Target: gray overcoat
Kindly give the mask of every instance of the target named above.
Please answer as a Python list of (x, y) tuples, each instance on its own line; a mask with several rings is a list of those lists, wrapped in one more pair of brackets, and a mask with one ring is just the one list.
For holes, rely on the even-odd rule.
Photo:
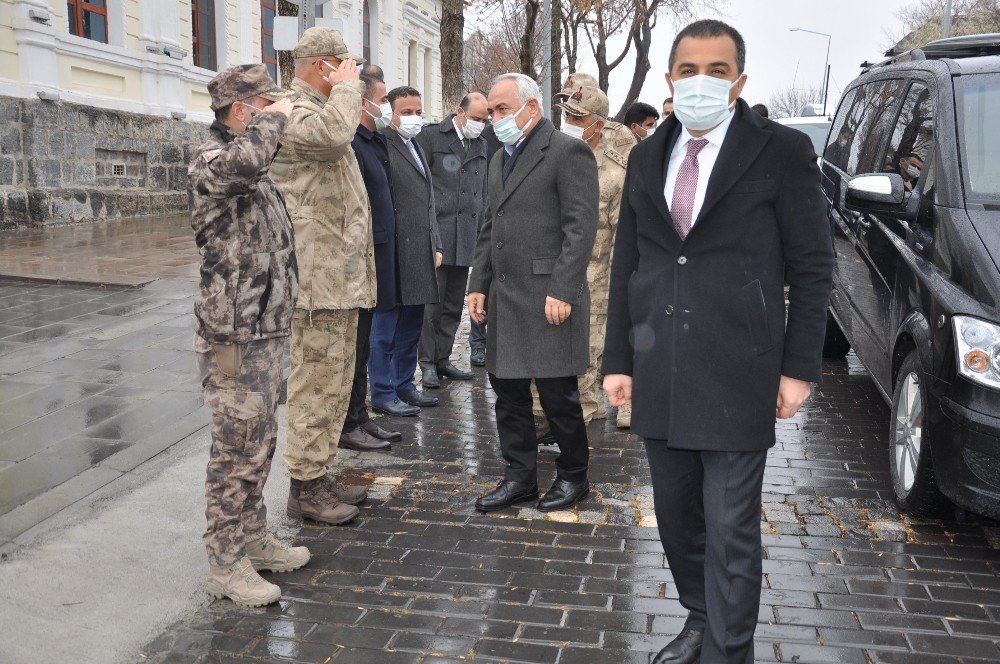
[[(487, 203), (483, 228), (479, 235), (469, 291), (487, 293), (487, 365), (489, 372), (501, 378), (542, 378), (581, 375), (587, 370), (589, 353), (590, 297), (586, 275), (598, 223), (599, 189), (597, 163), (591, 150), (584, 142), (556, 131), (551, 123), (545, 120), (529, 137), (505, 184), (502, 176), (506, 151), (499, 150), (490, 161)], [(570, 319), (558, 326), (548, 324), (545, 315), (546, 295), (572, 304)]]
[(399, 304), (414, 305), (437, 303), (439, 299), (435, 267), (435, 253), (441, 246), (436, 217), (431, 172), (421, 152), (424, 174), (419, 168), (411, 152), (399, 134), (394, 129), (385, 129), (384, 134), (388, 144), (391, 183), (396, 207), (396, 213), (398, 296)]
[(439, 230), (444, 251), (444, 265), (468, 267), (472, 264), (485, 201), (488, 163), (486, 141), (482, 136), (471, 141), (467, 153), (454, 125), (455, 114), (451, 114), (440, 123), (426, 125), (415, 140), (419, 143), (431, 168)]

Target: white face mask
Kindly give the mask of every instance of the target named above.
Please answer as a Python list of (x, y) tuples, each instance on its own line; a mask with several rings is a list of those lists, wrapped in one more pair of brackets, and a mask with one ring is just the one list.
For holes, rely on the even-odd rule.
[(408, 140), (417, 136), (420, 132), (422, 128), (423, 122), (422, 116), (416, 115), (401, 116), (397, 131), (403, 138)]
[(739, 78), (733, 82), (724, 79), (703, 75), (698, 75), (673, 81), (674, 114), (683, 126), (689, 130), (702, 131), (712, 129), (722, 123), (733, 106), (729, 99), (730, 90), (739, 83)]
[(584, 140), (584, 136), (597, 122), (593, 123), (585, 128), (568, 123), (564, 116), (561, 128), (562, 132), (567, 135), (580, 140)]
[(463, 130), (463, 133), (466, 138), (473, 140), (480, 136), (485, 127), (485, 122), (477, 121), (467, 117)]
[(915, 180), (919, 178), (921, 170), (911, 164), (907, 164), (904, 168), (905, 176), (910, 180)]
[(520, 112), (526, 108), (527, 102), (525, 102), (516, 112), (501, 119), (493, 122), (494, 132), (498, 140), (505, 145), (514, 145), (525, 135), (525, 131), (530, 127), (535, 118), (533, 117), (529, 120), (523, 128), (517, 126), (516, 119)]
[[(392, 108), (390, 102), (386, 102), (378, 106), (380, 114), (381, 115), (377, 116), (370, 112), (365, 107), (365, 111), (373, 120), (377, 130), (381, 131), (387, 127), (390, 126), (392, 117)], [(374, 101), (365, 99), (365, 102), (369, 104), (375, 105)]]

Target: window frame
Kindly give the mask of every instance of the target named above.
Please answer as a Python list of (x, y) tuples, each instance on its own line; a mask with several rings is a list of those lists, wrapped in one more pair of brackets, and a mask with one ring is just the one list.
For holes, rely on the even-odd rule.
[(371, 34), (371, 8), (369, 0), (363, 0), (362, 17), (362, 56), (367, 63), (372, 63), (371, 52), (372, 43)]
[[(108, 6), (107, 8), (108, 0), (104, 0), (104, 7), (94, 4), (88, 0), (66, 0), (68, 11), (71, 6), (73, 11), (68, 15), (69, 31), (71, 35), (105, 44), (109, 43)], [(90, 13), (102, 16), (104, 21), (104, 31), (103, 40), (84, 34), (84, 13)]]
[[(192, 61), (194, 66), (218, 72), (219, 64), (217, 31), (216, 18), (216, 0), (191, 0), (192, 18)], [(199, 16), (202, 12), (202, 3), (211, 4), (210, 11), (203, 13), (211, 18), (212, 37), (210, 42), (204, 42), (201, 34)], [(213, 56), (213, 60), (211, 68), (202, 62), (201, 52), (202, 47), (210, 43)]]
[[(277, 17), (277, 8), (278, 0), (260, 0), (261, 14), (261, 60), (267, 67), (272, 76), (273, 80), (278, 81), (279, 73), (279, 67), (277, 53), (275, 50), (275, 57), (268, 56), (265, 51), (265, 43), (267, 38), (271, 37), (272, 50), (273, 48), (273, 33), (274, 27), (273, 23), (274, 17)], [(265, 10), (269, 8), (272, 12), (272, 23), (268, 27), (265, 22)]]

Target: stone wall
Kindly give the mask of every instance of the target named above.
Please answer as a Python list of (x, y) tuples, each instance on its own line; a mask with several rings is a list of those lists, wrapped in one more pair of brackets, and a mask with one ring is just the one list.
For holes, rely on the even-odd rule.
[(208, 128), (206, 124), (102, 109), (70, 103), (0, 97), (0, 229), (93, 221), (100, 219), (181, 213), (187, 210), (187, 164), (193, 150), (206, 138)]

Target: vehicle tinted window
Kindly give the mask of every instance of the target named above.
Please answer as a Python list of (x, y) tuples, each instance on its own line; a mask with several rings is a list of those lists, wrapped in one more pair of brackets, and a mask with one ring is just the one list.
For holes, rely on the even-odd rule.
[(790, 125), (795, 129), (804, 133), (809, 137), (813, 145), (813, 148), (817, 155), (821, 154), (829, 131), (830, 125), (828, 121), (815, 124), (800, 124)]
[(921, 83), (913, 83), (903, 104), (890, 140), (881, 169), (884, 172), (900, 174), (908, 191), (915, 189), (922, 172), (930, 165), (933, 156), (934, 132), (933, 102), (928, 88)]
[(850, 176), (862, 172), (872, 172), (878, 160), (884, 138), (894, 118), (892, 112), (896, 107), (904, 82), (896, 79), (868, 83), (859, 88), (848, 106), (847, 99), (842, 105), (836, 120), (837, 132), (832, 132), (825, 158)]
[(857, 93), (857, 88), (848, 92), (843, 98), (833, 122), (833, 130), (829, 133), (826, 146), (823, 152), (823, 158), (842, 170), (845, 164), (844, 160), (849, 151), (849, 143), (854, 131), (846, 126), (846, 120), (853, 106)]
[(964, 76), (963, 117), (964, 146), (963, 155), (965, 176), (970, 197), (1000, 198), (1000, 74), (984, 74)]

